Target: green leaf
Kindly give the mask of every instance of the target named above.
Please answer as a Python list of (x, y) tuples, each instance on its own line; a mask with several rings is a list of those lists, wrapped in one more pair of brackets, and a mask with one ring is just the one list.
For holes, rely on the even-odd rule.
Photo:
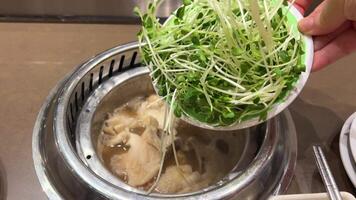
[(135, 5), (133, 12), (136, 16), (141, 16), (141, 12), (139, 8), (136, 6)]
[(174, 111), (174, 115), (178, 118), (180, 118), (182, 115), (182, 111), (180, 107), (176, 104), (174, 104), (174, 109), (173, 107)]
[(235, 117), (235, 113), (233, 112), (224, 112), (223, 115), (224, 118), (234, 118)]
[(305, 72), (306, 70), (306, 66), (303, 64), (299, 65), (297, 65), (297, 72), (300, 73), (301, 72)]
[(283, 12), (281, 8), (279, 8), (277, 12), (278, 15), (281, 19), (283, 16)]
[(153, 8), (153, 4), (151, 3), (148, 4), (148, 9), (152, 9)]
[(242, 62), (244, 63), (241, 63), (240, 67), (242, 74), (244, 74), (250, 69), (250, 65), (246, 62)]
[(282, 61), (285, 62), (291, 61), (290, 60), (291, 57), (289, 55), (287, 51), (283, 50), (278, 53), (278, 54)]
[(190, 73), (189, 73), (188, 77), (192, 80), (196, 80), (200, 78), (200, 75), (198, 73), (192, 72)]
[(145, 27), (148, 28), (152, 28), (153, 26), (153, 22), (152, 18), (148, 17), (145, 22)]
[(183, 0), (183, 4), (186, 6), (191, 4), (193, 2), (190, 0)]
[(260, 120), (265, 121), (267, 119), (268, 115), (268, 110), (266, 109), (267, 110), (263, 110), (260, 114)]
[(282, 76), (283, 75), (281, 69), (277, 68), (275, 69), (274, 70), (275, 74), (278, 76)]
[(145, 22), (147, 20), (148, 16), (147, 12), (146, 15), (145, 13), (142, 17), (143, 22)]
[(237, 8), (231, 11), (237, 16), (240, 16), (241, 14), (240, 9)]
[(258, 104), (260, 101), (260, 97), (258, 97), (254, 99), (253, 102), (254, 104)]
[(177, 11), (177, 15), (176, 13), (177, 18), (182, 19), (183, 19), (185, 11), (185, 7), (180, 7)]
[(141, 37), (143, 32), (142, 33), (142, 28), (137, 34), (138, 37)]
[(301, 55), (305, 54), (305, 46), (301, 44), (299, 44), (299, 47), (298, 45), (300, 53)]
[(197, 17), (197, 19), (201, 19), (203, 17), (203, 13), (200, 12)]
[(179, 83), (184, 82), (185, 82), (185, 78), (184, 75), (179, 75), (177, 78), (177, 80)]
[(233, 48), (232, 49), (232, 55), (237, 56), (241, 55), (243, 51), (242, 49), (235, 47)]
[(167, 93), (165, 89), (161, 89), (158, 91), (158, 95), (161, 96), (165, 96)]
[(201, 53), (200, 55), (199, 53), (199, 57), (202, 62), (207, 62), (207, 59), (205, 55)]
[(195, 45), (200, 45), (200, 42), (198, 37), (194, 36), (192, 38), (192, 43)]
[(181, 31), (182, 35), (185, 35), (189, 33), (189, 30), (183, 29)]

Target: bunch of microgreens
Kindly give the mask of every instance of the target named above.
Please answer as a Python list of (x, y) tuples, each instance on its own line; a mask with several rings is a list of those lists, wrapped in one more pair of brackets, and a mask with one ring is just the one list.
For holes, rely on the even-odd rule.
[(153, 83), (159, 94), (169, 102), (174, 101), (173, 106), (174, 112), (177, 117), (184, 115), (212, 126), (226, 126), (256, 117), (265, 119), (270, 108), (275, 104), (284, 100), (297, 81), (300, 75), (306, 69), (301, 59), (304, 52), (300, 34), (295, 27), (297, 25), (288, 23), (286, 13), (289, 9), (286, 2), (282, 0), (183, 0), (183, 5), (162, 25), (156, 16), (156, 12), (161, 0), (153, 0), (148, 6), (147, 12), (143, 14), (138, 8), (134, 10), (141, 18), (143, 26), (138, 36), (141, 44), (141, 54), (145, 63), (149, 66)]
[[(283, 102), (298, 80), (305, 67), (303, 63), (304, 48), (300, 34), (296, 28), (296, 24), (291, 24), (286, 17), (290, 7), (285, 0), (183, 0), (183, 5), (172, 14), (163, 25), (155, 15), (162, 0), (153, 0), (148, 5), (147, 11), (143, 12), (135, 7), (135, 13), (142, 19), (142, 29), (138, 35), (141, 55), (144, 62), (150, 68), (153, 84), (159, 95), (167, 101), (171, 109), (165, 123), (165, 136), (171, 136), (174, 142), (174, 136), (172, 129), (173, 112), (178, 118), (183, 115), (211, 126), (226, 126), (253, 118), (258, 117), (262, 120), (266, 119), (267, 113), (273, 105)], [(162, 144), (162, 159), (158, 177), (149, 192), (153, 190), (159, 179), (168, 145)], [(172, 142), (176, 162), (179, 167), (175, 151), (174, 143)]]

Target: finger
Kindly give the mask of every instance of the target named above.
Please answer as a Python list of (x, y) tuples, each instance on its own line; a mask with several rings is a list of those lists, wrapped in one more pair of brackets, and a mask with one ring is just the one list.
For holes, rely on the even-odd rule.
[(345, 0), (344, 11), (345, 9), (345, 15), (346, 19), (353, 21), (356, 21), (356, 0)]
[(303, 16), (305, 12), (305, 9), (299, 5), (298, 4), (294, 4), (294, 6)]
[(313, 35), (309, 33), (315, 26), (314, 24), (315, 18), (320, 15), (321, 11), (324, 7), (325, 2), (322, 2), (310, 15), (301, 20), (298, 24), (298, 29), (302, 32), (306, 34)]
[(314, 51), (317, 51), (325, 47), (329, 42), (333, 40), (339, 35), (351, 27), (351, 23), (349, 21), (345, 21), (343, 25), (335, 31), (329, 34), (321, 36), (314, 37)]
[(312, 0), (296, 0), (294, 4), (294, 5), (302, 14), (303, 16), (305, 12), (308, 8), (312, 2)]
[(322, 35), (327, 34), (335, 30), (346, 21), (344, 14), (344, 0), (326, 0), (322, 2), (312, 14), (300, 21), (299, 26), (299, 30), (305, 34), (314, 35)]
[(315, 52), (314, 57), (314, 61), (312, 70), (315, 71), (319, 70), (334, 62), (340, 58), (355, 51), (356, 51), (356, 30), (354, 30), (350, 29), (343, 33), (332, 41), (322, 49), (318, 51)]

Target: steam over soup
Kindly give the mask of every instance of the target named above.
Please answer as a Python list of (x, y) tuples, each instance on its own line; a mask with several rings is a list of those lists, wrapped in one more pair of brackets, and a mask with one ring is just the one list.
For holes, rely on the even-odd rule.
[[(118, 108), (105, 119), (97, 144), (99, 156), (106, 167), (114, 174), (123, 181), (131, 186), (147, 191), (152, 188), (154, 192), (170, 194), (192, 192), (204, 188), (217, 182), (229, 173), (236, 165), (242, 152), (244, 135), (238, 132), (229, 132), (220, 134), (194, 127), (176, 119), (173, 121), (173, 133), (168, 136), (164, 134), (165, 118), (168, 109), (163, 101), (162, 102), (156, 94), (145, 98), (143, 97), (137, 98)], [(161, 174), (159, 174), (162, 165)]]

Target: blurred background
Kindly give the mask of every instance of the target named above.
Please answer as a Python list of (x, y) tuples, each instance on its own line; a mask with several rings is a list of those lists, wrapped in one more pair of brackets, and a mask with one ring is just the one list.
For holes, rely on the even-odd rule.
[[(3, 21), (10, 21), (25, 22), (29, 21), (36, 22), (74, 22), (97, 23), (140, 23), (137, 17), (133, 15), (133, 9), (136, 5), (141, 8), (145, 8), (148, 1), (146, 0), (104, 0), (106, 1), (98, 0), (49, 0), (2, 0), (0, 10), (0, 19)], [(163, 2), (161, 9), (159, 11), (158, 15), (162, 17), (170, 15), (168, 14), (178, 7), (181, 1), (179, 0), (168, 0)]]
[[(137, 17), (133, 15), (132, 11), (135, 6), (145, 8), (147, 0), (74, 0), (15, 0), (2, 0), (0, 8), (0, 21), (25, 22), (31, 21), (34, 22), (67, 22), (100, 23), (139, 23)], [(180, 0), (165, 0), (163, 3), (158, 15), (162, 17), (168, 16), (170, 12), (178, 7), (180, 3)], [(315, 6), (321, 0), (317, 0), (313, 2)]]

